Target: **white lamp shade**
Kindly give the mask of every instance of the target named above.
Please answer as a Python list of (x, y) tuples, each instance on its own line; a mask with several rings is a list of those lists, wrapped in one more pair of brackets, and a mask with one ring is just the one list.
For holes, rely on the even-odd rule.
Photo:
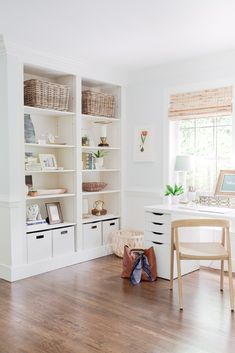
[(187, 172), (192, 170), (193, 168), (193, 158), (192, 156), (182, 155), (178, 155), (180, 156), (176, 156), (175, 166), (174, 170), (177, 171), (183, 171)]

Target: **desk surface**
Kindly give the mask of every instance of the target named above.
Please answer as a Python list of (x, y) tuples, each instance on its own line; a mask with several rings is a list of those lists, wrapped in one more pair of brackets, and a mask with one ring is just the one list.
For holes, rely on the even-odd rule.
[(158, 205), (145, 206), (145, 211), (156, 212), (160, 212), (172, 214), (177, 213), (181, 213), (189, 215), (201, 217), (216, 218), (235, 220), (235, 209), (218, 207), (209, 206), (205, 206), (196, 204), (188, 205), (180, 204), (176, 205), (162, 204), (156, 204)]

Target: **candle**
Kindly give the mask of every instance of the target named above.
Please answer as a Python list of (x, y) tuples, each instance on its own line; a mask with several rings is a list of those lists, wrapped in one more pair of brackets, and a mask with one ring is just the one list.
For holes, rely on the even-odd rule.
[(107, 126), (108, 125), (105, 124), (101, 125), (101, 137), (107, 137)]

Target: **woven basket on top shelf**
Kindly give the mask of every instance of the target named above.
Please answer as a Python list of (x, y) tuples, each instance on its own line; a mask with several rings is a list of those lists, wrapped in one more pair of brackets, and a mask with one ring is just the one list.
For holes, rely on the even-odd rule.
[(144, 245), (144, 236), (143, 232), (139, 231), (131, 230), (120, 230), (112, 233), (111, 238), (112, 236), (112, 249), (115, 255), (122, 258), (124, 253), (124, 247), (126, 244), (129, 248), (134, 249), (143, 249)]
[(52, 109), (62, 111), (68, 111), (69, 95), (70, 91), (70, 87), (65, 85), (34, 79), (24, 81), (24, 103), (26, 106), (39, 107), (37, 108)]
[(115, 115), (115, 96), (108, 94), (98, 92), (89, 90), (86, 90), (82, 92), (82, 113), (84, 114), (109, 117), (114, 117)]

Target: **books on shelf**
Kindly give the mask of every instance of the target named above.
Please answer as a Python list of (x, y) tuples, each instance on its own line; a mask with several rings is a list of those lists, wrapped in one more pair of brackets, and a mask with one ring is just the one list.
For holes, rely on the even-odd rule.
[(89, 170), (94, 169), (94, 162), (92, 153), (90, 151), (89, 153), (83, 152), (82, 155), (83, 169), (85, 170)]
[(42, 220), (27, 220), (26, 223), (28, 226), (33, 225), (43, 224), (47, 224), (47, 223), (45, 219), (40, 219)]

